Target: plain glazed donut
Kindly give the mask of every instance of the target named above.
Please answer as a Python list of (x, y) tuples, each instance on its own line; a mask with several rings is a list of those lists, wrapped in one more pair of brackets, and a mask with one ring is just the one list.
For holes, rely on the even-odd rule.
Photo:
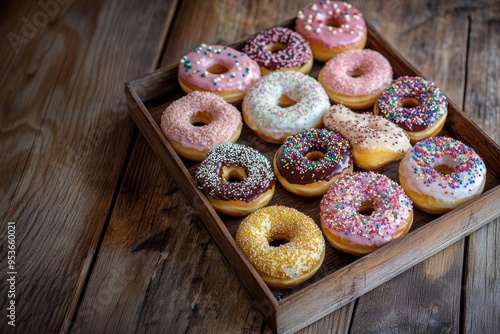
[(317, 79), (325, 89), (333, 103), (342, 103), (350, 108), (357, 109), (372, 108), (380, 95), (392, 81), (393, 72), (390, 63), (386, 58), (376, 51), (367, 49), (361, 50), (351, 50), (337, 55), (330, 59), (321, 70)]
[(283, 143), (275, 155), (273, 163), (273, 168), (276, 176), (281, 185), (287, 190), (295, 194), (305, 196), (312, 197), (324, 195), (333, 183), (342, 175), (346, 173), (352, 172), (353, 168), (350, 146), (347, 140), (335, 132), (324, 129), (311, 129), (302, 131), (295, 135), (288, 137)]
[(320, 84), (313, 78), (298, 72), (279, 72), (271, 72), (249, 89), (244, 99), (242, 107), (243, 117), (247, 125), (260, 137), (268, 142), (280, 144), (289, 136), (295, 134), (304, 129), (322, 126), (322, 117), (330, 106), (329, 98)]
[(420, 77), (402, 76), (393, 81), (385, 91), (380, 96), (374, 107), (374, 113), (379, 114), (384, 117), (395, 123), (406, 131), (412, 144), (429, 137), (437, 135), (444, 126), (447, 115), (447, 109), (448, 103), (446, 97), (439, 89), (435, 83)]
[(285, 71), (289, 70), (294, 71), (298, 71), (307, 74), (311, 71), (314, 59), (309, 45), (301, 35), (286, 27), (273, 27), (257, 34), (247, 42), (243, 49), (249, 57), (258, 63), (261, 71), (261, 75), (265, 75), (269, 72), (279, 70)]
[(323, 233), (332, 246), (344, 252), (358, 256), (365, 255), (406, 234), (409, 230), (413, 221), (413, 209), (411, 201), (400, 186), (385, 175), (372, 172), (357, 172), (344, 175), (335, 182), (320, 203), (320, 217)]
[[(291, 288), (303, 282), (313, 276), (321, 266), (325, 255), (325, 242), (320, 230), (314, 221), (309, 217), (295, 209), (282, 206), (269, 206), (254, 212), (245, 218), (238, 228), (236, 235), (236, 242), (249, 261), (268, 286), (281, 289)], [(283, 243), (277, 246), (272, 245), (273, 241)]]
[(163, 132), (176, 152), (183, 157), (193, 160), (200, 161), (204, 159), (211, 148), (227, 142), (236, 142), (240, 136), (242, 125), (242, 120), (241, 115), (237, 108), (228, 103), (218, 96), (209, 92), (201, 92), (195, 91), (171, 103), (165, 110), (162, 115), (160, 125)]
[(203, 91), (210, 91), (220, 96), (230, 103), (236, 105), (240, 104), (248, 88), (260, 79), (260, 69), (258, 64), (247, 56), (246, 54), (226, 46), (201, 44), (201, 46), (195, 48), (181, 59), (178, 69), (178, 80), (182, 89), (186, 94), (196, 90)]
[(432, 214), (438, 214), (447, 212), (480, 195), (483, 191), (486, 179), (486, 168), (482, 160), (473, 149), (459, 141), (448, 137), (432, 137), (417, 143), (401, 162), (399, 170), (400, 183), (417, 208)]
[(253, 148), (238, 144), (226, 143), (213, 148), (200, 165), (195, 175), (198, 185), (216, 211), (221, 214), (231, 216), (244, 216), (266, 205), (272, 198), (275, 188), (275, 179), (269, 160)]
[(333, 105), (325, 115), (323, 121), (326, 128), (338, 132), (350, 142), (354, 163), (363, 169), (375, 171), (380, 170), (384, 167), (393, 162), (402, 159), (411, 148), (410, 140), (404, 130), (393, 123), (380, 116), (366, 113), (361, 114), (353, 112), (348, 108), (342, 105)]
[(339, 53), (354, 49), (361, 49), (365, 46), (367, 38), (367, 31), (366, 24), (361, 13), (353, 5), (340, 1), (316, 1), (303, 8), (298, 12), (296, 21), (295, 30), (305, 38), (309, 43), (315, 59), (322, 61), (326, 61)]

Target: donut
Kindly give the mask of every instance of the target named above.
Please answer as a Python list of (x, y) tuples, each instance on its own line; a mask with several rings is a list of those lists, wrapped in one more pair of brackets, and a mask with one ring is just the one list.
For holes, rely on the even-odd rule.
[(281, 185), (287, 190), (295, 194), (304, 196), (313, 197), (324, 195), (330, 187), (340, 176), (353, 170), (353, 165), (350, 148), (348, 141), (335, 132), (324, 129), (308, 129), (289, 137), (285, 140), (274, 156), (273, 167), (276, 176)]
[(250, 147), (233, 143), (225, 143), (214, 148), (209, 152), (196, 171), (195, 178), (201, 191), (205, 194), (209, 202), (218, 213), (230, 216), (244, 216), (266, 205), (272, 198), (275, 188), (275, 179), (269, 160), (256, 150)]
[(455, 139), (439, 136), (429, 138), (418, 142), (407, 154), (402, 160), (399, 169), (399, 179), (402, 186), (417, 208), (428, 213), (435, 214), (445, 213), (473, 199), (482, 193), (486, 180), (486, 167), (482, 160), (472, 148)]
[(313, 219), (295, 209), (282, 206), (269, 206), (256, 211), (246, 217), (238, 227), (235, 239), (238, 245), (246, 257), (268, 286), (281, 289), (291, 288), (305, 281), (314, 275), (321, 266), (325, 255), (325, 241), (320, 229)]
[(171, 145), (178, 154), (186, 158), (197, 161), (203, 160), (209, 151), (214, 147), (227, 142), (236, 142), (240, 135), (242, 127), (242, 118), (238, 109), (220, 97), (210, 92), (204, 92), (194, 91), (171, 103), (162, 114), (160, 127)]
[(437, 135), (444, 126), (447, 115), (447, 109), (448, 103), (446, 97), (439, 89), (436, 84), (421, 77), (402, 76), (394, 80), (379, 97), (377, 102), (374, 107), (374, 113), (379, 114), (400, 126), (406, 131), (412, 144), (429, 137)]
[(274, 27), (259, 33), (248, 41), (244, 46), (243, 50), (248, 56), (259, 64), (262, 75), (278, 70), (287, 71), (287, 70), (298, 71), (307, 74), (311, 71), (314, 59), (309, 45), (301, 35), (286, 27)]
[(344, 252), (357, 256), (365, 255), (406, 234), (409, 230), (413, 221), (413, 209), (411, 201), (400, 186), (385, 175), (372, 172), (357, 172), (344, 175), (335, 182), (320, 202), (320, 218), (322, 230), (326, 238), (332, 246)]
[(243, 101), (242, 110), (244, 121), (257, 135), (268, 142), (280, 144), (289, 136), (295, 134), (304, 129), (322, 126), (322, 116), (330, 107), (329, 98), (320, 84), (313, 78), (299, 72), (279, 71), (269, 73), (249, 89)]
[(350, 108), (357, 109), (372, 108), (380, 95), (392, 81), (393, 72), (389, 61), (382, 55), (376, 51), (367, 49), (362, 50), (350, 50), (335, 56), (329, 60), (321, 70), (318, 77), (318, 81), (322, 84), (333, 103), (341, 103)]
[(230, 103), (236, 105), (240, 104), (248, 88), (261, 78), (259, 65), (245, 54), (227, 46), (202, 44), (181, 58), (178, 68), (178, 80), (181, 87), (186, 94), (196, 90), (199, 91), (210, 91), (220, 96)]
[(380, 170), (392, 162), (402, 159), (411, 148), (410, 140), (404, 130), (381, 116), (365, 113), (361, 114), (352, 111), (348, 108), (342, 105), (333, 105), (323, 118), (323, 123), (326, 128), (337, 132), (350, 142), (354, 163), (362, 169), (372, 171), (376, 171)]
[(326, 61), (339, 53), (354, 49), (363, 49), (367, 40), (367, 31), (366, 24), (361, 13), (353, 5), (340, 1), (315, 1), (298, 11), (294, 29), (305, 38), (309, 43), (315, 59), (321, 61)]

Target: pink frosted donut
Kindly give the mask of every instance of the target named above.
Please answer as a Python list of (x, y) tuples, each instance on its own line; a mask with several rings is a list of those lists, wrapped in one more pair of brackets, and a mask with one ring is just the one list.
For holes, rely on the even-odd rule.
[(385, 175), (372, 172), (347, 173), (336, 181), (325, 195), (320, 204), (320, 214), (321, 226), (327, 240), (337, 249), (358, 256), (367, 254), (388, 243), (406, 234), (412, 225), (413, 219), (413, 207), (411, 201), (400, 186)]
[(230, 103), (235, 104), (240, 104), (248, 88), (261, 78), (260, 69), (258, 64), (242, 52), (226, 46), (201, 44), (201, 46), (195, 48), (181, 59), (178, 69), (178, 78), (180, 86), (185, 93), (189, 93), (196, 90), (203, 91), (210, 91), (220, 96)]
[(271, 71), (282, 70), (293, 70), (308, 74), (311, 70), (313, 63), (313, 59), (312, 52), (308, 44), (301, 35), (286, 27), (274, 27), (259, 33), (249, 40), (247, 42), (243, 49), (249, 57), (256, 61), (260, 66), (261, 74), (264, 75)]
[(367, 31), (366, 24), (361, 13), (353, 5), (340, 1), (316, 1), (301, 9), (297, 15), (295, 30), (305, 38), (309, 42), (315, 59), (322, 61), (326, 61), (335, 55), (353, 49), (361, 49), (365, 46), (367, 38)]
[(319, 73), (318, 80), (326, 90), (331, 100), (335, 103), (342, 103), (349, 108), (358, 109), (373, 107), (379, 96), (387, 87), (392, 81), (393, 71), (389, 62), (386, 58), (376, 51), (367, 49), (361, 50), (352, 50), (336, 55), (326, 63)]
[(199, 161), (203, 160), (209, 151), (214, 147), (227, 142), (236, 142), (240, 136), (242, 125), (242, 118), (238, 109), (213, 93), (195, 91), (171, 103), (164, 111), (161, 118), (161, 129), (177, 153), (182, 156), (189, 159)]

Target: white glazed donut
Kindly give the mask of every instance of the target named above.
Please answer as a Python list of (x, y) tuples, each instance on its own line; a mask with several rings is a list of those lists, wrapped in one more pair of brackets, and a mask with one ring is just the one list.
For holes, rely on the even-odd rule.
[(486, 168), (482, 160), (473, 149), (459, 141), (448, 137), (431, 137), (417, 143), (407, 154), (401, 162), (399, 170), (400, 183), (417, 208), (432, 214), (444, 213), (480, 195), (483, 190), (486, 179)]
[(296, 134), (302, 130), (322, 126), (322, 117), (330, 106), (329, 98), (322, 86), (313, 78), (298, 72), (273, 72), (264, 77), (248, 90), (243, 102), (242, 110), (245, 123), (259, 136), (270, 143), (282, 143), (288, 136)]

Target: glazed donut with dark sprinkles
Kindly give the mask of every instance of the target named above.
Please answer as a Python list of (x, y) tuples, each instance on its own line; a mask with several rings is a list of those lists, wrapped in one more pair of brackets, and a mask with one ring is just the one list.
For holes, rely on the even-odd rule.
[[(218, 146), (211, 150), (196, 172), (196, 179), (201, 190), (207, 195), (213, 198), (223, 200), (232, 200), (249, 202), (257, 198), (275, 185), (275, 180), (269, 160), (255, 149), (239, 144), (227, 143)], [(247, 177), (239, 182), (232, 182), (221, 177), (223, 168), (227, 168), (232, 166), (238, 166), (244, 168)]]

